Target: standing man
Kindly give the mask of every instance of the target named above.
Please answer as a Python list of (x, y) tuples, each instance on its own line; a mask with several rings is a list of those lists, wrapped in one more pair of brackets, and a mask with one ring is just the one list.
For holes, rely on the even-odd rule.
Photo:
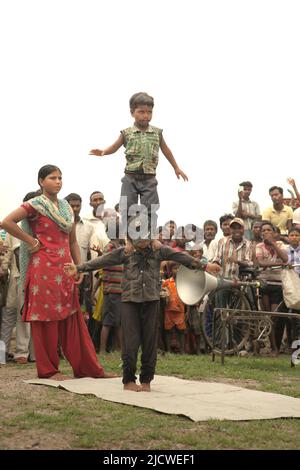
[(82, 205), (82, 200), (81, 196), (75, 193), (71, 193), (65, 198), (73, 210), (76, 230), (76, 236), (80, 251), (81, 259), (82, 263), (88, 261), (88, 254), (91, 248), (96, 245), (98, 240), (97, 236), (95, 232), (95, 227), (92, 223), (87, 220), (80, 217), (80, 213)]
[(93, 208), (92, 213), (84, 218), (93, 225), (97, 239), (97, 242), (95, 248), (97, 248), (91, 255), (92, 259), (98, 256), (97, 252), (102, 253), (105, 247), (109, 243), (109, 239), (106, 232), (106, 228), (103, 220), (105, 209), (104, 211), (105, 199), (103, 193), (99, 191), (93, 191), (90, 196), (90, 206)]
[(220, 265), (222, 269), (222, 276), (227, 279), (234, 279), (238, 278), (240, 267), (253, 266), (253, 255), (250, 241), (244, 238), (244, 223), (242, 219), (238, 218), (234, 218), (230, 223), (231, 235), (224, 239), (222, 244), (219, 243), (217, 254), (212, 262)]
[(215, 239), (218, 230), (217, 223), (211, 220), (207, 220), (206, 222), (205, 220), (203, 227), (204, 235), (204, 239), (203, 243), (200, 244), (200, 247), (203, 251), (203, 255), (208, 261), (212, 261), (216, 255), (218, 247), (218, 243)]
[(263, 220), (268, 221), (274, 226), (279, 228), (281, 236), (280, 237), (281, 240), (287, 242), (287, 238), (288, 232), (292, 227), (293, 215), (293, 211), (291, 207), (284, 205), (283, 200), (283, 188), (276, 186), (272, 186), (269, 190), (269, 194), (272, 200), (273, 204), (272, 206), (266, 209), (263, 213)]
[(250, 181), (245, 181), (240, 184), (238, 194), (239, 201), (233, 203), (233, 212), (236, 217), (241, 218), (244, 222), (245, 226), (244, 237), (251, 241), (251, 227), (254, 220), (260, 220), (261, 216), (260, 209), (258, 203), (250, 200), (250, 195), (252, 191), (253, 186)]

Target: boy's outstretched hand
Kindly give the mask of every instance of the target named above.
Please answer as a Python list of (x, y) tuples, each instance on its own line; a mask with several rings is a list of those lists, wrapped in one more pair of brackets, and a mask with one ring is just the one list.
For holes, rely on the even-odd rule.
[(184, 181), (188, 181), (188, 177), (187, 176), (181, 169), (177, 168), (176, 170), (175, 168), (175, 173), (178, 179), (180, 179), (180, 175)]
[(70, 277), (74, 276), (78, 273), (76, 265), (72, 263), (65, 263), (64, 266), (64, 272)]
[(102, 156), (104, 156), (104, 150), (94, 149), (92, 149), (89, 153), (89, 155)]
[(214, 274), (218, 274), (221, 270), (221, 268), (218, 264), (214, 263), (210, 263), (210, 261), (207, 265), (206, 270), (208, 273)]

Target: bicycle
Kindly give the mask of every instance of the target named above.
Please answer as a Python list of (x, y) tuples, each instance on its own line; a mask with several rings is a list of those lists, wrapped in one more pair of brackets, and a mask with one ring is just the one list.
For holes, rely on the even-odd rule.
[[(202, 333), (207, 345), (211, 350), (213, 349), (217, 352), (221, 352), (222, 346), (224, 339), (222, 336), (223, 332), (223, 327), (222, 311), (233, 310), (251, 311), (258, 310), (258, 293), (261, 283), (255, 280), (258, 271), (254, 268), (241, 268), (240, 275), (240, 280), (232, 287), (227, 287), (213, 291), (209, 294), (203, 311), (200, 315)], [(229, 323), (225, 333), (225, 354), (231, 354), (242, 349), (253, 333), (253, 326), (249, 319), (240, 318)]]
[[(279, 327), (279, 336), (282, 337), (285, 327), (286, 329), (288, 344), (288, 349), (290, 350), (292, 346), (293, 339), (297, 338), (298, 340), (300, 337), (300, 321), (295, 318), (291, 318), (289, 314), (295, 313), (300, 314), (300, 309), (287, 307), (285, 299), (283, 299), (276, 308), (275, 312), (286, 314), (280, 318), (276, 321), (280, 322)], [(288, 269), (299, 266), (299, 264), (292, 264), (294, 265), (289, 265), (273, 269)]]
[[(236, 287), (227, 289), (229, 296), (220, 296), (227, 301), (220, 306), (214, 306), (214, 300), (219, 301), (217, 297), (218, 291), (213, 291), (203, 312), (202, 323), (204, 336), (211, 347), (214, 361), (215, 353), (221, 353), (223, 365), (225, 355), (236, 353), (243, 348), (251, 336), (253, 341), (265, 341), (272, 331), (273, 319), (282, 318), (288, 318), (300, 322), (300, 314), (291, 312), (286, 313), (279, 310), (271, 312), (259, 310), (259, 295), (256, 295), (257, 302), (255, 308), (251, 309), (254, 305), (245, 291), (248, 288), (258, 290), (264, 284), (260, 281), (238, 281)], [(289, 265), (277, 267), (271, 269), (282, 269), (295, 267), (298, 265)], [(214, 308), (211, 317), (207, 314), (210, 306)], [(207, 329), (210, 325), (210, 331)], [(255, 272), (262, 271), (260, 269)], [(222, 288), (219, 292), (223, 292)]]

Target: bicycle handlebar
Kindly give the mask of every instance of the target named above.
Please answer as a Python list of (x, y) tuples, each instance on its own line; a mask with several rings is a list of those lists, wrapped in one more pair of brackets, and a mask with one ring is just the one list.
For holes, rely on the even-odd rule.
[(268, 268), (272, 270), (285, 269), (292, 269), (296, 267), (299, 267), (300, 265), (299, 263), (295, 263), (297, 264), (290, 264), (282, 265), (278, 266), (270, 267)]

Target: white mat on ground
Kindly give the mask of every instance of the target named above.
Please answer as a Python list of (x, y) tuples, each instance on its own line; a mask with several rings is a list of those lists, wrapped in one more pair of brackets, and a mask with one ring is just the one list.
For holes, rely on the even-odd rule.
[(152, 409), (164, 413), (171, 414), (184, 415), (195, 421), (204, 421), (212, 419), (223, 420), (246, 420), (269, 419), (288, 417), (295, 417), (300, 418), (300, 399), (279, 394), (269, 393), (247, 389), (222, 383), (185, 380), (168, 376), (155, 376), (155, 380), (151, 384), (152, 392), (138, 392), (124, 391), (122, 387), (121, 378), (107, 379), (94, 379), (90, 378), (74, 379), (59, 382), (54, 380), (44, 379), (27, 380), (26, 383), (59, 387), (74, 393), (87, 395), (91, 394), (108, 401)]

